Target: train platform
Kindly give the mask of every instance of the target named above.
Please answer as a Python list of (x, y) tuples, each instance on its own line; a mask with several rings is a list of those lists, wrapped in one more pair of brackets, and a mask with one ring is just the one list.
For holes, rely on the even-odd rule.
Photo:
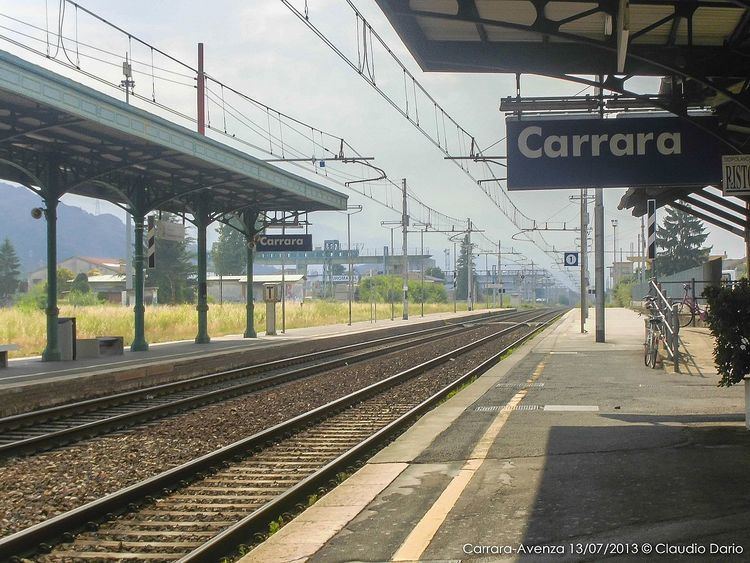
[(270, 361), (286, 355), (304, 353), (311, 342), (322, 339), (329, 339), (339, 345), (362, 341), (364, 334), (374, 332), (384, 336), (405, 331), (410, 327), (422, 325), (427, 327), (459, 318), (481, 317), (493, 310), (483, 310), (427, 314), (423, 317), (412, 313), (409, 320), (387, 318), (370, 321), (301, 328), (289, 329), (283, 334), (277, 326), (277, 335), (267, 336), (261, 331), (258, 338), (246, 339), (239, 335), (215, 337), (207, 344), (196, 344), (193, 340), (150, 344), (149, 350), (144, 352), (125, 351), (123, 355), (81, 360), (56, 362), (42, 362), (40, 357), (11, 359), (7, 368), (0, 369), (0, 417), (60, 403), (89, 398), (98, 395), (202, 375), (219, 370), (242, 366), (252, 362)]
[(643, 319), (627, 309), (607, 309), (607, 343), (595, 344), (593, 324), (587, 334), (579, 334), (579, 312), (575, 310), (423, 418), (340, 485), (244, 557), (243, 562), (421, 561), (624, 560), (635, 556), (676, 560), (688, 554), (705, 561), (750, 559), (750, 434), (744, 426), (744, 388), (718, 388), (715, 373), (672, 373), (643, 366)]

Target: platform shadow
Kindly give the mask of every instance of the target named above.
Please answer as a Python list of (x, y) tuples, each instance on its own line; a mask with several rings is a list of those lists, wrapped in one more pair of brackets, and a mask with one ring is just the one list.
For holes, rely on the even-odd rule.
[[(741, 426), (684, 427), (634, 424), (614, 427), (553, 427), (548, 435), (547, 450), (535, 500), (526, 527), (523, 544), (540, 546), (566, 545), (566, 555), (562, 560), (600, 560), (606, 557), (576, 555), (571, 552), (571, 544), (605, 542), (668, 542), (678, 544), (719, 542), (743, 544), (745, 554), (750, 553), (750, 470), (750, 434)], [(628, 422), (650, 422), (651, 417), (632, 418), (623, 416), (616, 418)], [(560, 555), (553, 557), (526, 556), (522, 560), (561, 560)], [(722, 555), (721, 560), (733, 560)], [(732, 517), (743, 513), (743, 518)]]
[(711, 423), (734, 422), (742, 422), (746, 419), (744, 413), (709, 414), (655, 415), (623, 414), (609, 414), (600, 414), (601, 417), (630, 423), (654, 424), (677, 423)]

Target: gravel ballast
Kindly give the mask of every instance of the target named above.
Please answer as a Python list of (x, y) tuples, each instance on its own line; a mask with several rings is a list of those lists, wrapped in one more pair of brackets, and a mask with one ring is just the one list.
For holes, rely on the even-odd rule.
[[(93, 439), (65, 448), (28, 457), (6, 460), (0, 463), (0, 535), (5, 536), (69, 510), (243, 438), (443, 353), (450, 347), (460, 346), (497, 331), (498, 326), (484, 326), (472, 331), (365, 362), (359, 363), (209, 406), (118, 434)], [(471, 358), (490, 347), (484, 346), (478, 350), (463, 356), (461, 362), (452, 362), (431, 372), (439, 375), (444, 370), (447, 378), (470, 366)]]

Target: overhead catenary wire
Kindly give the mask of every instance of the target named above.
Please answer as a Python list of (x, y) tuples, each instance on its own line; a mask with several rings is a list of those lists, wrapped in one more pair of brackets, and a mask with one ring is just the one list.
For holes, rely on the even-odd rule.
[[(87, 14), (122, 34), (128, 43), (128, 60), (135, 67), (133, 72), (141, 72), (151, 78), (150, 98), (135, 91), (131, 92), (132, 100), (146, 102), (181, 119), (194, 123), (196, 118), (183, 111), (175, 105), (158, 101), (156, 81), (161, 81), (192, 89), (196, 87), (197, 72), (193, 67), (70, 0), (61, 0), (57, 32), (41, 27), (6, 14), (0, 16), (41, 33), (39, 37), (7, 26), (0, 26), (10, 34), (40, 43), (43, 51), (4, 35), (0, 37), (16, 46), (37, 54), (109, 87), (120, 89), (119, 82), (81, 67), (83, 60), (95, 62), (113, 68), (121, 67), (122, 55), (81, 40), (79, 33), (79, 13)], [(309, 128), (314, 151), (322, 150), (321, 159), (334, 159), (338, 153), (333, 147), (334, 141), (352, 157), (362, 156), (341, 137), (331, 134), (268, 106), (208, 75), (207, 80), (219, 85), (219, 92), (207, 91), (207, 111), (210, 117), (211, 103), (221, 104), (224, 132), (210, 126), (211, 131), (222, 134), (265, 154), (273, 154), (280, 149), (283, 156), (310, 156), (290, 146), (289, 134), (302, 135), (301, 128)], [(400, 213), (396, 191), (401, 188), (387, 177), (381, 184), (370, 182), (353, 191), (394, 211)], [(410, 215), (434, 224), (455, 225), (457, 229), (463, 228), (465, 221), (440, 212), (409, 193)], [(246, 116), (244, 111), (227, 100), (228, 92), (266, 113), (265, 126)], [(375, 77), (374, 54), (374, 30), (367, 24), (364, 29), (367, 46), (367, 73), (374, 82)], [(230, 117), (267, 144), (268, 148), (259, 144), (241, 140), (231, 135)], [(326, 166), (322, 173), (339, 185), (358, 177)], [(75, 29), (72, 37), (65, 33), (66, 21), (65, 7), (69, 4), (75, 8)], [(163, 57), (171, 64), (176, 64), (182, 71), (171, 69), (157, 63), (156, 56)], [(151, 61), (141, 60), (134, 52), (134, 43), (148, 51), (145, 56)], [(273, 133), (270, 124), (272, 112), (278, 124), (278, 134)], [(444, 143), (447, 144), (446, 116), (441, 116)], [(414, 119), (419, 120), (419, 100), (413, 101)], [(49, 18), (48, 10), (45, 10), (45, 20)], [(291, 165), (306, 168), (302, 163)], [(411, 77), (407, 73), (405, 85)], [(417, 85), (412, 83), (412, 93)], [(50, 48), (55, 41), (56, 49)], [(76, 56), (72, 55), (74, 45)], [(360, 174), (359, 179), (367, 176)]]

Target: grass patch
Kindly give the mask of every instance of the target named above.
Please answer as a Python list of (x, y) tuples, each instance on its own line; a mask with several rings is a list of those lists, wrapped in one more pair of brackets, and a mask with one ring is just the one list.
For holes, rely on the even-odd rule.
[[(77, 338), (92, 338), (98, 336), (123, 336), (127, 346), (133, 339), (133, 312), (131, 308), (108, 304), (76, 307), (64, 304), (60, 308), (60, 317), (76, 317)], [(13, 343), (19, 345), (19, 350), (10, 353), (11, 357), (40, 355), (45, 345), (46, 331), (46, 317), (42, 310), (30, 308), (12, 307), (0, 309), (0, 343)], [(151, 343), (193, 339), (197, 332), (197, 312), (193, 304), (151, 306), (146, 308), (145, 317), (146, 340)], [(304, 304), (290, 303), (286, 305), (286, 328), (290, 329), (346, 323), (348, 319), (348, 304), (343, 302), (313, 301)], [(208, 331), (211, 336), (242, 334), (245, 328), (245, 304), (235, 303), (211, 304), (208, 314)], [(371, 305), (367, 303), (352, 303), (352, 321), (369, 321), (371, 317)], [(256, 303), (254, 319), (256, 330), (265, 331), (265, 307), (263, 303)], [(453, 303), (425, 303), (425, 313), (453, 312)], [(379, 303), (377, 309), (377, 321), (390, 320), (390, 304)], [(412, 316), (419, 314), (419, 304), (410, 304), (410, 312)], [(281, 308), (280, 303), (277, 307), (277, 330), (281, 324)], [(400, 319), (402, 315), (400, 303), (395, 308), (394, 318)], [(465, 303), (457, 309), (466, 311)]]

